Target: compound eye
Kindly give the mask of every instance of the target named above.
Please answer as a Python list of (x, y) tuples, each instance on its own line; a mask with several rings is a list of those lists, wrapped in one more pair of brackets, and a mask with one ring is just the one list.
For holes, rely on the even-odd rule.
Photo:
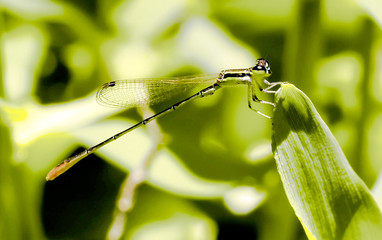
[(271, 70), (270, 69), (269, 63), (266, 59), (262, 58), (258, 59), (257, 58), (257, 63), (253, 68), (254, 71), (263, 71), (261, 70), (265, 71), (266, 74), (271, 74)]
[(262, 58), (258, 59), (257, 60), (257, 65), (262, 66), (266, 68), (269, 68), (269, 63), (266, 59)]

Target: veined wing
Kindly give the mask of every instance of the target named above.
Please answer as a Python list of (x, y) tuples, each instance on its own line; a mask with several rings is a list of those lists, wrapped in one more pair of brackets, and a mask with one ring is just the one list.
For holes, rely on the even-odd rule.
[(209, 74), (207, 75), (195, 75), (182, 77), (168, 78), (144, 78), (121, 80), (112, 81), (103, 85), (97, 92), (97, 102), (102, 105), (110, 107), (128, 107), (150, 105), (156, 104), (164, 101), (169, 98), (183, 94), (194, 88), (198, 87), (202, 88), (204, 86), (213, 84), (218, 76), (218, 74)]

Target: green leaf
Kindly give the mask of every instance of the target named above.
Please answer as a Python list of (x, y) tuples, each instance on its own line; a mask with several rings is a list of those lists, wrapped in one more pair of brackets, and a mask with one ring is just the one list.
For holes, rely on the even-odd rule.
[(323, 121), (310, 100), (305, 94), (290, 84), (283, 84), (275, 96), (276, 107), (274, 112), (272, 146), (277, 165), (288, 199), (304, 228), (309, 239), (382, 239), (382, 216), (368, 188), (352, 169), (339, 145), (327, 126)]
[(184, 199), (169, 195), (161, 191), (156, 191), (151, 188), (144, 187), (140, 189), (139, 195), (134, 208), (128, 217), (127, 222), (128, 226), (126, 230), (126, 236), (120, 239), (133, 239), (137, 240), (150, 239), (181, 239), (196, 240), (203, 239), (208, 240), (217, 239), (218, 232), (217, 223), (194, 204)]

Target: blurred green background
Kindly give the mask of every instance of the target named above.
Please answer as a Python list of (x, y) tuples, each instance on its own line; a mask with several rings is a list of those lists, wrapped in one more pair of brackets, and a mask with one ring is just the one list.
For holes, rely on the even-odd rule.
[[(373, 191), (377, 201), (382, 202), (382, 189), (377, 180), (382, 167), (382, 71), (381, 3), (377, 0), (372, 1), (352, 0), (327, 1), (309, 0), (284, 1), (222, 0), (170, 0), (90, 1), (1, 0), (0, 5), (1, 55), (0, 118), (0, 239), (164, 239), (307, 239), (304, 232), (287, 200), (273, 160), (270, 144), (271, 122), (247, 108), (246, 88), (223, 89), (211, 97), (197, 100), (145, 127), (133, 132), (83, 160), (68, 172), (51, 182), (44, 181), (47, 172), (64, 159), (132, 125), (151, 113), (149, 109), (111, 109), (96, 105), (95, 90), (104, 83), (112, 80), (143, 77), (177, 76), (201, 73), (217, 73), (222, 69), (252, 67), (258, 57), (264, 57), (270, 62), (273, 73), (269, 81), (290, 81), (308, 95), (338, 140), (353, 168)], [(130, 172), (147, 180), (133, 191), (134, 204), (120, 222), (116, 204), (121, 185)], [(151, 107), (154, 113), (199, 90), (192, 92), (170, 98), (165, 102)], [(256, 106), (270, 115), (272, 109), (262, 106)]]

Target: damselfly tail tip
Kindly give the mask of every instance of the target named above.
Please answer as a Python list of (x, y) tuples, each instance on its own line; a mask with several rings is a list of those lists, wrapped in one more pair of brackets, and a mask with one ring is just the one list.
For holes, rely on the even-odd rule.
[(65, 161), (63, 162), (52, 169), (50, 170), (45, 179), (47, 180), (45, 181), (51, 181), (58, 177), (59, 176), (63, 173), (68, 169), (66, 162)]
[(55, 168), (51, 170), (47, 175), (45, 179), (47, 180), (45, 181), (51, 181), (55, 179), (58, 175), (57, 176), (56, 168)]

